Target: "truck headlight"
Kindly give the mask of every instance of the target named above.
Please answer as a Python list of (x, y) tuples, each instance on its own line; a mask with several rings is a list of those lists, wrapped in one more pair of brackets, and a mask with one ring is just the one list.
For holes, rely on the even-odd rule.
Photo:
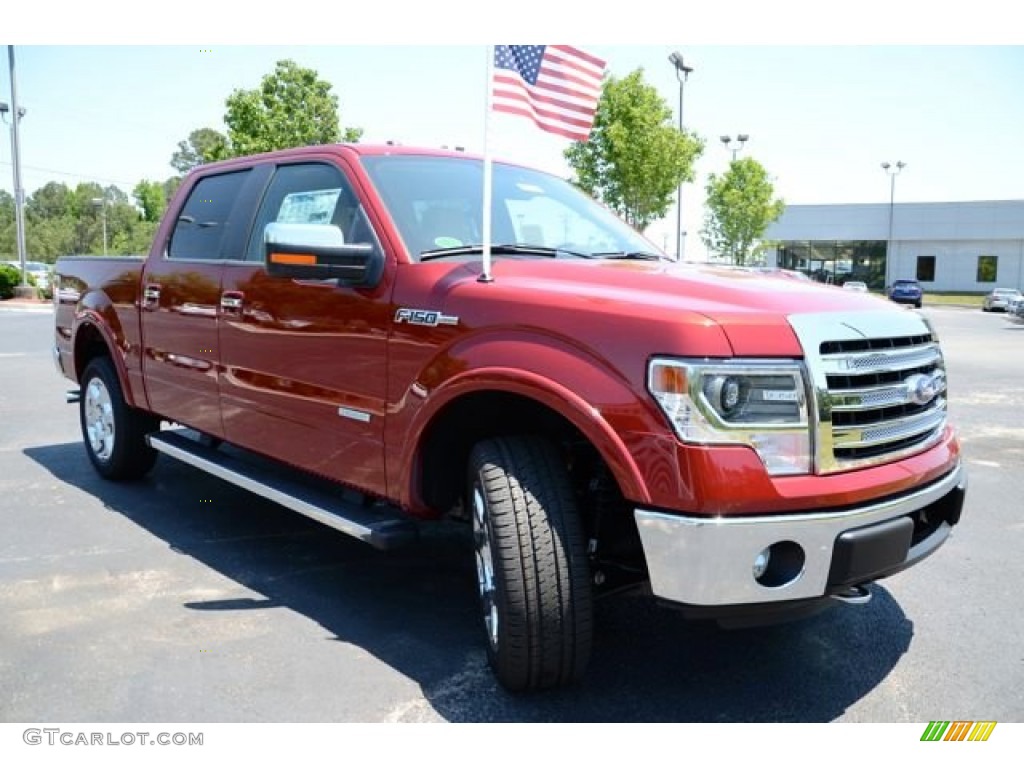
[(743, 444), (755, 449), (771, 475), (805, 474), (811, 472), (811, 452), (806, 389), (802, 365), (798, 362), (769, 360), (695, 361), (656, 357), (649, 363), (647, 387), (683, 442), (702, 444)]

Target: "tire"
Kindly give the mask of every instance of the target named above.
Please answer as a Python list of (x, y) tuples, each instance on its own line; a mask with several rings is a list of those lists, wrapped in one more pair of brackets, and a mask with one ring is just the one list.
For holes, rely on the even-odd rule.
[(567, 470), (555, 447), (546, 439), (530, 437), (504, 437), (482, 441), (471, 450), (468, 464), (467, 509), (471, 510), (480, 602), (485, 627), (489, 662), (500, 683), (511, 692), (541, 690), (574, 683), (582, 677), (590, 657), (592, 638), (592, 596), (582, 528)]
[(88, 363), (81, 377), (80, 420), (83, 439), (89, 459), (99, 474), (108, 479), (121, 481), (142, 478), (152, 467), (158, 454), (145, 442), (145, 434), (159, 429), (159, 420), (150, 414), (134, 409), (127, 405), (112, 361), (107, 357), (96, 357)]

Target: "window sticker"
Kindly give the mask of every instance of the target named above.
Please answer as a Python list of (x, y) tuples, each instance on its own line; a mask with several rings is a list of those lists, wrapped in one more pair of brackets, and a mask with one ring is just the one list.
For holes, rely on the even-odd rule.
[(285, 223), (330, 223), (341, 191), (341, 188), (290, 193), (284, 198), (275, 221)]

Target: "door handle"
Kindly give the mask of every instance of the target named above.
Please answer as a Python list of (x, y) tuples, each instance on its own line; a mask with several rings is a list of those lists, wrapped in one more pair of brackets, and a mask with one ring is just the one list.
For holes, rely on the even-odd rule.
[(158, 308), (161, 294), (161, 286), (158, 284), (146, 284), (143, 291), (143, 297), (142, 308), (146, 310), (153, 310)]
[(241, 312), (243, 305), (244, 297), (244, 293), (239, 291), (227, 291), (222, 294), (220, 301), (220, 306), (223, 311), (237, 314)]

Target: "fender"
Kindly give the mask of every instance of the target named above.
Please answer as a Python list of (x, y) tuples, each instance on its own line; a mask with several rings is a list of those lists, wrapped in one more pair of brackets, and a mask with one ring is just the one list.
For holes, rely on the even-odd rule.
[[(402, 444), (397, 485), (403, 506), (419, 507), (414, 490), (416, 458), (424, 432), (448, 405), (464, 395), (488, 391), (506, 392), (531, 399), (560, 414), (576, 427), (597, 450), (616, 479), (625, 496), (640, 503), (649, 503), (650, 494), (642, 473), (622, 437), (624, 431), (663, 431), (652, 405), (642, 400), (624, 377), (606, 363), (581, 354), (580, 347), (557, 338), (525, 338), (521, 332), (495, 339), (493, 334), (486, 334), (448, 350), (446, 358), (476, 363), (472, 367), (443, 365), (436, 357), (422, 372), (461, 371), (441, 381), (419, 379), (401, 399), (409, 408), (399, 407), (392, 421), (391, 439)], [(501, 356), (508, 360), (508, 343), (514, 344), (516, 359), (529, 360), (533, 370), (498, 360)], [(408, 427), (401, 427), (401, 411), (410, 412)], [(417, 408), (414, 403), (422, 398)]]
[[(80, 299), (75, 311), (71, 348), (74, 361), (78, 358), (79, 335), (83, 329), (91, 327), (97, 331), (110, 353), (125, 400), (131, 407), (138, 407), (128, 378), (127, 359), (131, 346), (127, 339), (115, 308), (106, 295), (101, 292), (91, 291)], [(75, 375), (77, 380), (80, 373), (76, 366)]]

